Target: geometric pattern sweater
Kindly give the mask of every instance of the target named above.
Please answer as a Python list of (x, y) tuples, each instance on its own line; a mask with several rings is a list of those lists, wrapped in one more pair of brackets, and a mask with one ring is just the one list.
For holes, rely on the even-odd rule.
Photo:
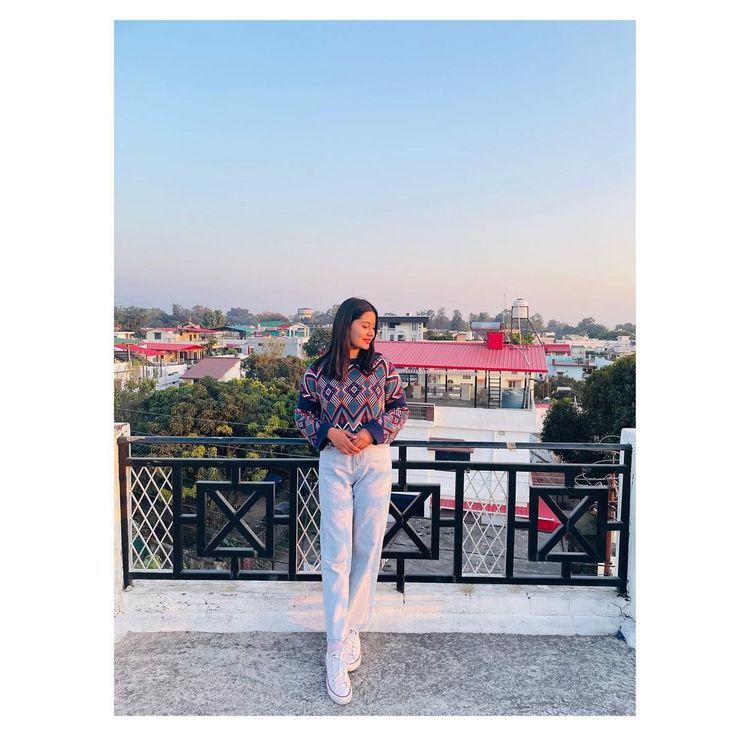
[(330, 428), (337, 427), (355, 432), (364, 427), (372, 434), (374, 444), (388, 444), (394, 440), (405, 423), (409, 413), (399, 374), (391, 362), (380, 353), (376, 353), (369, 373), (362, 372), (355, 361), (351, 360), (345, 381), (329, 379), (323, 374), (321, 366), (315, 369), (311, 364), (305, 372), (300, 387), (298, 402), (294, 416), (297, 427), (308, 441), (319, 451), (331, 443), (326, 436)]

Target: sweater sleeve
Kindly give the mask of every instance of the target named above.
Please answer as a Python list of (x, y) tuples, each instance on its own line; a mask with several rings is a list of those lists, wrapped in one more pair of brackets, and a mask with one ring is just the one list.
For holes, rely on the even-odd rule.
[(327, 433), (332, 426), (327, 422), (320, 421), (320, 404), (317, 389), (317, 377), (312, 369), (308, 368), (303, 376), (299, 392), (297, 405), (294, 414), (296, 426), (313, 447), (320, 452), (328, 442)]
[(377, 419), (373, 419), (365, 425), (373, 437), (376, 444), (389, 444), (394, 440), (404, 425), (408, 417), (409, 411), (407, 406), (400, 376), (392, 363), (386, 359), (385, 399), (385, 410)]

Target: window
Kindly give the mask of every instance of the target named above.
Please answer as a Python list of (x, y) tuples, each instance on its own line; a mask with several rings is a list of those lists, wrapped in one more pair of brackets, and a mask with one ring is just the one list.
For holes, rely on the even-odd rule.
[[(435, 460), (440, 461), (470, 461), (473, 448), (448, 447), (444, 448), (436, 448), (431, 450), (435, 453)], [(435, 437), (430, 439), (446, 441), (456, 441), (460, 443), (464, 441), (455, 438)]]
[(161, 332), (154, 332), (154, 339), (157, 340), (161, 340)]

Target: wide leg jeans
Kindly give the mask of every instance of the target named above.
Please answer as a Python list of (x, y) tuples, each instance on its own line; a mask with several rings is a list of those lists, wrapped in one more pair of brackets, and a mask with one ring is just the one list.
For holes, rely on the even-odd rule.
[(319, 462), (319, 481), (321, 568), (327, 641), (331, 643), (343, 641), (347, 636), (349, 627), (360, 630), (370, 623), (380, 563), (383, 538), (386, 530), (392, 482), (391, 451), (390, 444), (368, 445), (359, 455), (347, 455), (330, 445), (321, 451)]

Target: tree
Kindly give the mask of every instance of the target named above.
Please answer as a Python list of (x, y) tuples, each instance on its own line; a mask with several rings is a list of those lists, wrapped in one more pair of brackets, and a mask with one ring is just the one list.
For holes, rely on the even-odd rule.
[(266, 383), (273, 381), (281, 381), (295, 390), (299, 388), (305, 368), (304, 362), (293, 356), (277, 357), (266, 354), (259, 354), (253, 353), (243, 361), (245, 376)]
[(635, 396), (636, 382), (636, 355), (618, 358), (612, 365), (595, 370), (587, 379), (581, 390), (581, 399), (592, 436), (599, 438), (610, 436), (619, 437), (622, 428), (636, 426)]
[(542, 381), (536, 381), (534, 388), (535, 399), (541, 399), (553, 396), (558, 387), (570, 387), (574, 396), (580, 401), (582, 387), (586, 381), (582, 380), (577, 380), (567, 376), (561, 375), (555, 375), (551, 376), (547, 375)]
[(325, 353), (329, 346), (332, 332), (332, 328), (312, 328), (310, 337), (304, 345), (305, 353), (310, 357), (315, 358)]
[(574, 331), (573, 329), (569, 324), (552, 319), (547, 323), (546, 331), (554, 332), (556, 338), (559, 338)]
[(452, 319), (450, 323), (450, 329), (454, 331), (458, 331), (470, 329), (463, 318), (461, 312), (457, 309), (453, 311), (453, 315)]
[(586, 317), (574, 328), (576, 333), (585, 335), (593, 339), (606, 339), (602, 337), (610, 331), (606, 326), (596, 323), (593, 317)]
[(511, 318), (512, 313), (510, 309), (504, 309), (504, 310), (496, 314), (494, 318), (489, 321), (499, 322), (502, 324), (510, 324)]
[(440, 307), (437, 313), (435, 318), (433, 328), (440, 330), (445, 330), (449, 329), (450, 325), (450, 320), (446, 315), (446, 311), (444, 307)]
[(177, 324), (182, 325), (187, 323), (191, 321), (190, 310), (186, 309), (178, 304), (172, 304), (172, 315)]
[(477, 314), (470, 312), (468, 319), (469, 329), (471, 329), (470, 325), (474, 322), (488, 322), (492, 321), (490, 316), (488, 312), (483, 311)]
[[(590, 441), (590, 432), (587, 418), (582, 410), (574, 405), (571, 399), (565, 397), (564, 399), (554, 400), (544, 419), (541, 436), (542, 442), (557, 443), (580, 443)], [(587, 457), (583, 460), (578, 451), (562, 450), (555, 452), (568, 462), (588, 461)]]
[(266, 311), (258, 314), (254, 318), (257, 323), (274, 322), (284, 323), (289, 322), (289, 319), (283, 314), (279, 312)]
[(530, 321), (537, 332), (544, 331), (545, 327), (544, 319), (542, 317), (539, 313), (536, 313), (531, 316)]
[(636, 332), (636, 328), (634, 324), (630, 323), (625, 323), (621, 324), (617, 324), (614, 329), (621, 334), (631, 336), (635, 336)]
[(247, 308), (233, 307), (226, 312), (227, 323), (232, 324), (254, 324), (254, 316)]

